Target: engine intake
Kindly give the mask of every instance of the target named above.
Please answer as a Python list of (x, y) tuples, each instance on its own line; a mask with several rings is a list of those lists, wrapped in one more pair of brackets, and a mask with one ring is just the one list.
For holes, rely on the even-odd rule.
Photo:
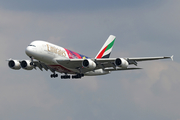
[(123, 58), (117, 58), (115, 61), (115, 65), (119, 67), (126, 68), (128, 67), (129, 63)]
[(93, 69), (96, 67), (96, 63), (90, 59), (85, 59), (84, 61), (83, 59), (82, 65), (84, 68)]
[(31, 61), (27, 60), (23, 60), (22, 62), (21, 60), (21, 67), (26, 70), (31, 70), (35, 67), (34, 66), (30, 65)]
[(10, 60), (8, 63), (8, 64), (11, 69), (18, 70), (21, 68), (20, 63), (18, 60)]

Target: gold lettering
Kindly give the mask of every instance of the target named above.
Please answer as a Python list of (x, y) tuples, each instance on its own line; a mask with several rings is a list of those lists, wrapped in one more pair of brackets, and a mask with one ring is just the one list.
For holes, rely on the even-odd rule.
[(54, 48), (54, 53), (57, 54), (57, 48)]
[(49, 45), (47, 43), (47, 49), (50, 53)]
[(59, 55), (62, 56), (66, 56), (66, 52), (63, 50), (57, 48), (49, 45), (50, 44), (46, 44), (47, 48), (48, 51)]
[(52, 46), (51, 47), (51, 52), (54, 52), (54, 50)]
[(54, 53), (55, 53), (55, 48), (51, 46), (51, 52)]
[(63, 51), (62, 54), (64, 56), (66, 56), (65, 51)]
[(60, 49), (58, 52), (58, 55), (61, 55), (62, 51)]

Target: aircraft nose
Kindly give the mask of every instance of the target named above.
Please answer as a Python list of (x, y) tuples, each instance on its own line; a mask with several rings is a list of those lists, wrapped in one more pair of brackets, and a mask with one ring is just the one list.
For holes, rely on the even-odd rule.
[(29, 46), (28, 46), (25, 51), (25, 52), (28, 56), (32, 56), (30, 55), (31, 51)]
[(31, 47), (33, 46), (28, 46), (25, 51), (25, 53), (29, 56), (33, 56), (33, 53), (36, 51)]

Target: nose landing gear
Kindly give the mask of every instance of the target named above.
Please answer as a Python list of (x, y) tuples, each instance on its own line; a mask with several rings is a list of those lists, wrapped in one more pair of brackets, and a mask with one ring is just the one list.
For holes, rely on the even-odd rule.
[(33, 59), (34, 58), (30, 56), (31, 61), (30, 64), (32, 66), (34, 66)]

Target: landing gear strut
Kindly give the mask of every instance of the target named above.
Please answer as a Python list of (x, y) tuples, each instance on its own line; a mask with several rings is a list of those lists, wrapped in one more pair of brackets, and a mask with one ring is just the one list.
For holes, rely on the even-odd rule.
[(31, 60), (30, 65), (34, 66), (33, 59), (34, 58), (30, 56)]

